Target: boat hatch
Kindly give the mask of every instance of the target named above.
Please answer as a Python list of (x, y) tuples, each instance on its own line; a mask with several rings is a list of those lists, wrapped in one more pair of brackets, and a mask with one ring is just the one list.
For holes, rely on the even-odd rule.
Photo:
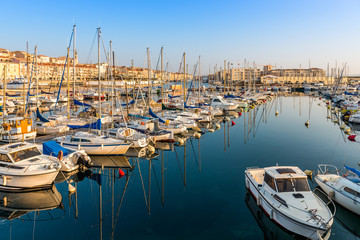
[(16, 144), (8, 146), (8, 148), (12, 149), (20, 147), (26, 146), (26, 144), (20, 143), (18, 144)]
[(31, 147), (33, 148), (23, 149), (15, 152), (11, 152), (10, 155), (15, 162), (17, 162), (30, 158), (41, 155), (40, 151), (35, 147)]
[(304, 196), (300, 193), (293, 193), (293, 196), (296, 198), (304, 198)]
[(279, 168), (277, 169), (276, 169), (279, 174), (296, 174), (296, 173), (293, 169), (289, 168)]

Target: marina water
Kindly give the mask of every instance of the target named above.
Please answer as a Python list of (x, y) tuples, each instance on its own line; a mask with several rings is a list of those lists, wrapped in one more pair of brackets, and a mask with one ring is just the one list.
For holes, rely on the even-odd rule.
[[(0, 239), (50, 239), (86, 239), (264, 239), (291, 239), (292, 237), (272, 223), (258, 208), (246, 191), (244, 177), (246, 167), (254, 166), (263, 167), (281, 165), (299, 166), (303, 170), (316, 170), (319, 163), (328, 163), (343, 169), (343, 163), (356, 168), (359, 161), (359, 143), (348, 141), (347, 137), (333, 121), (324, 101), (311, 96), (293, 94), (286, 96), (282, 96), (241, 114), (238, 118), (226, 122), (220, 121), (222, 127), (213, 133), (207, 132), (199, 139), (188, 139), (183, 146), (164, 146), (167, 150), (158, 150), (156, 157), (149, 159), (130, 157), (110, 157), (105, 166), (90, 169), (91, 173), (80, 173), (69, 179), (76, 182), (77, 192), (69, 196), (67, 182), (57, 183), (56, 188), (61, 195), (61, 200), (57, 194), (40, 193), (38, 198), (17, 195), (13, 193), (1, 193), (0, 215), (2, 219), (0, 226)], [(355, 239), (360, 236), (358, 225), (360, 217), (338, 206), (330, 239)], [(42, 204), (35, 201), (50, 198), (61, 201), (61, 207), (49, 204), (49, 209), (39, 209)], [(131, 168), (123, 168), (124, 177), (114, 165), (129, 163)], [(303, 124), (309, 120), (310, 124), (308, 128)], [(310, 181), (310, 185), (313, 189), (316, 185)], [(7, 221), (18, 215), (22, 217)]]

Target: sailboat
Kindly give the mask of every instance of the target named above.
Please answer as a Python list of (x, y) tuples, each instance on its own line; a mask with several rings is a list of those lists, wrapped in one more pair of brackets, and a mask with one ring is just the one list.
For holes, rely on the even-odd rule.
[[(69, 135), (61, 137), (55, 139), (61, 146), (73, 150), (84, 150), (87, 154), (92, 155), (122, 155), (126, 153), (126, 152), (133, 143), (128, 143), (122, 140), (117, 139), (105, 136), (100, 134), (101, 126), (101, 121), (98, 121), (96, 124), (99, 130), (99, 134), (91, 132), (77, 132), (73, 135)], [(99, 27), (97, 30), (98, 38), (98, 81), (99, 87), (98, 92), (101, 93), (100, 68), (100, 36), (101, 32)], [(103, 116), (102, 115), (102, 104), (99, 100), (99, 117)]]

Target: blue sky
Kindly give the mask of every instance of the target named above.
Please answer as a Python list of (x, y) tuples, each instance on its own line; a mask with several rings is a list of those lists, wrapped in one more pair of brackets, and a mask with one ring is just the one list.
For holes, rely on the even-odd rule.
[(360, 1), (343, 0), (339, 1), (325, 0), (286, 0), (242, 1), (238, 0), (208, 1), (185, 0), (151, 1), (142, 0), (114, 1), (39, 1), (7, 1), (1, 0), (2, 20), (0, 47), (12, 50), (25, 50), (27, 40), (32, 51), (35, 44), (38, 44), (38, 53), (50, 56), (62, 56), (66, 54), (66, 49), (74, 21), (77, 26), (77, 45), (80, 62), (96, 61), (96, 44), (90, 55), (91, 48), (97, 27), (101, 26), (104, 42), (112, 41), (118, 65), (130, 65), (133, 58), (136, 66), (146, 66), (146, 48), (150, 47), (152, 67), (156, 65), (161, 46), (164, 46), (165, 62), (169, 62), (170, 71), (177, 71), (184, 50), (187, 54), (187, 61), (191, 67), (201, 54), (202, 72), (207, 73), (211, 64), (211, 72), (216, 63), (220, 69), (225, 59), (241, 67), (245, 59), (258, 65), (272, 64), (283, 68), (304, 67), (313, 66), (326, 68), (328, 62), (334, 67), (336, 60), (339, 66), (346, 62), (350, 68), (350, 73), (360, 74)]

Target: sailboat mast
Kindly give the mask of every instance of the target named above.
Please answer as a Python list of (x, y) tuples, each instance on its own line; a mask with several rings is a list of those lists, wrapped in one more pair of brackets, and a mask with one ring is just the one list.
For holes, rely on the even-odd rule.
[(4, 74), (3, 89), (3, 122), (5, 122), (6, 105), (6, 93), (7, 77), (7, 65), (5, 65), (4, 68)]
[(109, 68), (110, 72), (111, 86), (111, 114), (110, 114), (112, 118), (113, 114), (114, 108), (113, 109), (114, 101), (114, 89), (113, 78), (112, 63), (111, 59), (112, 51), (112, 41), (109, 42), (110, 47), (109, 56)]
[(76, 56), (76, 25), (74, 25), (73, 28), (74, 37), (73, 48), (73, 99), (75, 99), (75, 92), (76, 76), (76, 60), (75, 62)]
[(199, 58), (199, 70), (198, 74), (199, 72), (198, 76), (199, 74), (198, 85), (198, 103), (200, 107), (200, 102), (201, 88), (200, 86), (201, 82), (201, 70), (200, 59), (200, 55)]
[[(164, 103), (163, 94), (163, 47), (161, 47), (161, 71), (160, 75), (161, 83), (161, 99), (162, 103)], [(163, 110), (161, 111), (162, 113), (162, 118), (163, 116)]]
[(147, 62), (148, 68), (147, 66), (148, 70), (148, 105), (150, 108), (150, 96), (151, 92), (150, 85), (150, 80), (151, 76), (150, 71), (150, 57), (149, 46), (147, 49)]
[[(69, 64), (67, 64), (67, 117), (69, 120), (70, 116), (70, 77), (69, 68)], [(69, 52), (70, 50), (68, 46), (67, 51), (67, 59), (69, 59)], [(73, 91), (73, 95), (75, 94)]]
[(26, 77), (24, 80), (23, 85), (23, 100), (24, 114), (25, 116), (26, 104), (26, 95), (25, 97), (26, 80), (29, 82), (29, 68), (28, 51), (28, 41), (26, 44), (26, 63), (27, 61), (26, 66), (27, 66)]
[(224, 91), (223, 92), (225, 96), (226, 90), (226, 60), (224, 60), (224, 68), (223, 81)]
[(186, 55), (184, 51), (183, 56), (183, 63), (184, 61), (183, 65), (184, 65), (183, 69), (184, 73), (183, 86), (183, 94), (184, 104), (183, 106), (185, 110), (186, 93), (186, 70), (185, 57)]
[(102, 116), (101, 105), (101, 82), (100, 77), (101, 79), (100, 70), (100, 26), (98, 29), (98, 92), (99, 108), (99, 116), (100, 120)]
[(35, 69), (36, 85), (36, 104), (38, 108), (38, 75), (37, 60), (37, 46), (35, 46)]

